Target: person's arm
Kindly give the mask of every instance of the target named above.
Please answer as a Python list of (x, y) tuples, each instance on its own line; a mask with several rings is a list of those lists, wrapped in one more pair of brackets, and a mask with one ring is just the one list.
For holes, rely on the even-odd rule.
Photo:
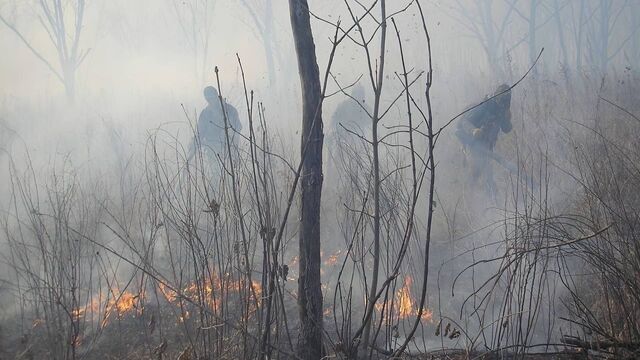
[(471, 112), (465, 114), (461, 116), (457, 122), (457, 129), (458, 131), (462, 131), (470, 133), (471, 131), (475, 126), (473, 126), (471, 119), (474, 114), (474, 110), (469, 111)]
[(203, 124), (206, 120), (205, 119), (205, 113), (206, 109), (204, 109), (200, 112), (196, 126), (196, 130), (195, 128), (196, 134), (194, 135), (199, 136), (201, 136), (199, 134), (203, 129)]
[(240, 121), (238, 112), (233, 106), (229, 106), (230, 110), (229, 112), (230, 118), (230, 122), (232, 127), (236, 132), (241, 133), (243, 127), (241, 121)]
[(196, 152), (198, 145), (199, 141), (198, 140), (200, 137), (203, 130), (201, 127), (202, 127), (202, 123), (204, 120), (204, 109), (200, 114), (194, 130), (195, 132), (193, 137), (192, 138), (188, 147), (187, 158), (187, 162), (188, 162), (192, 159)]
[(458, 126), (459, 130), (465, 132), (469, 135), (475, 138), (480, 137), (483, 131), (484, 123), (483, 118), (487, 116), (487, 111), (484, 104), (479, 106), (480, 107), (475, 108), (470, 111), (459, 121)]
[(504, 116), (501, 122), (501, 128), (502, 132), (507, 133), (509, 133), (512, 129), (511, 117), (511, 113), (510, 108), (507, 108), (505, 112)]
[(480, 129), (476, 127), (473, 123), (473, 117), (477, 115), (477, 109), (473, 109), (468, 113), (464, 115), (458, 120), (456, 128), (455, 134), (462, 143), (468, 145), (474, 142), (476, 136), (478, 136)]

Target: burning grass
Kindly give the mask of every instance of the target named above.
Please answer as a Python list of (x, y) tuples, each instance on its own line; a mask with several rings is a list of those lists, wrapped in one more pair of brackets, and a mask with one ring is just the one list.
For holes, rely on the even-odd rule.
[[(409, 320), (419, 315), (422, 321), (426, 323), (431, 323), (433, 320), (433, 311), (425, 307), (420, 315), (419, 306), (419, 299), (418, 301), (413, 297), (411, 289), (413, 284), (413, 278), (409, 275), (405, 275), (402, 285), (397, 291), (393, 299), (388, 299), (386, 302), (382, 301), (377, 302), (375, 306), (376, 312), (384, 317), (388, 323), (394, 319), (403, 320)], [(392, 309), (391, 315), (390, 317), (388, 309)]]

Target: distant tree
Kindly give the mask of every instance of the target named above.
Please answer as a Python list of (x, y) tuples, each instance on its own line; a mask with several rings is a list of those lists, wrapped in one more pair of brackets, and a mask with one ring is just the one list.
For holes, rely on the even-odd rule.
[[(633, 1), (624, 1), (600, 0), (596, 1), (576, 0), (456, 0), (453, 6), (451, 16), (475, 38), (479, 41), (485, 51), (490, 68), (500, 77), (508, 72), (504, 59), (517, 50), (526, 55), (531, 65), (543, 47), (555, 50), (556, 58), (550, 57), (550, 53), (546, 52), (545, 59), (547, 64), (554, 62), (561, 64), (565, 72), (574, 67), (578, 69), (582, 68), (585, 61), (593, 68), (604, 70), (626, 42), (633, 40), (637, 29), (631, 26), (622, 30), (623, 16), (633, 5)], [(633, 22), (634, 17), (630, 16), (629, 23)], [(521, 34), (514, 38), (513, 34)], [(532, 71), (540, 71), (538, 67)]]
[(194, 76), (201, 86), (205, 83), (207, 70), (210, 65), (209, 60), (210, 50), (209, 46), (211, 37), (216, 0), (170, 0), (175, 18), (180, 28), (185, 42), (192, 55)]
[(539, 0), (530, 0), (529, 22), (529, 55), (530, 63), (533, 64), (536, 58), (539, 51), (537, 44), (537, 36), (536, 38), (537, 31), (536, 27), (538, 18), (539, 5), (543, 2)]
[(577, 70), (589, 69), (594, 70), (604, 75), (610, 66), (611, 61), (623, 54), (628, 57), (627, 49), (633, 51), (634, 43), (638, 42), (638, 32), (640, 28), (640, 23), (637, 19), (638, 4), (634, 1), (617, 1), (607, 0), (591, 1), (582, 0), (578, 1), (569, 1), (570, 17), (574, 55), (572, 57)]
[(257, 38), (261, 41), (265, 54), (269, 84), (273, 85), (276, 77), (275, 72), (275, 64), (277, 59), (277, 55), (274, 51), (276, 41), (274, 29), (273, 4), (272, 0), (266, 0), (255, 2), (254, 1), (240, 0), (240, 4), (246, 9), (251, 19), (252, 29)]
[(621, 53), (630, 42), (638, 36), (638, 26), (632, 22), (631, 25), (636, 27), (627, 27), (623, 20), (625, 12), (629, 12), (633, 9), (631, 1), (626, 1), (600, 0), (597, 7), (593, 9), (594, 18), (588, 22), (589, 26), (588, 31), (588, 50), (587, 55), (590, 62), (595, 70), (604, 75), (608, 70), (610, 62)]
[(565, 27), (566, 25), (562, 15), (561, 6), (559, 0), (554, 0), (553, 5), (554, 17), (556, 25), (556, 37), (559, 51), (560, 55), (560, 62), (564, 70), (567, 71), (569, 70), (569, 60), (567, 46), (567, 42), (565, 38)]
[(73, 0), (69, 1), (55, 0), (39, 0), (33, 2), (34, 7), (38, 9), (38, 22), (46, 32), (51, 43), (55, 48), (57, 55), (57, 61), (47, 58), (42, 49), (37, 49), (33, 41), (29, 40), (19, 28), (16, 23), (9, 20), (0, 13), (0, 21), (12, 31), (31, 52), (35, 56), (49, 69), (64, 86), (68, 101), (74, 101), (76, 92), (76, 77), (77, 71), (89, 53), (90, 49), (81, 49), (80, 44), (83, 27), (86, 0)]
[[(628, 63), (633, 69), (636, 72), (640, 71), (640, 36), (633, 36), (631, 40), (631, 44), (626, 54), (625, 54), (628, 59)], [(638, 3), (634, 3), (631, 11), (630, 22), (631, 27), (636, 31), (640, 28), (640, 2), (636, 2)]]
[[(524, 2), (522, 11), (518, 6), (519, 0), (510, 0), (510, 5), (514, 7), (514, 11), (521, 19), (526, 26), (526, 34), (520, 39), (509, 45), (507, 52), (511, 52), (524, 43), (526, 42), (529, 61), (529, 66), (535, 62), (542, 47), (553, 47), (552, 44), (559, 44), (557, 48), (563, 48), (562, 27), (560, 20), (561, 11), (569, 4), (566, 0), (561, 3), (556, 0), (554, 2), (542, 0), (529, 0), (528, 4)], [(547, 29), (552, 30), (552, 20), (556, 20), (557, 24), (552, 37), (547, 37), (540, 33)], [(532, 71), (535, 74), (540, 70), (535, 66)], [(562, 52), (559, 49), (558, 53)]]
[(518, 0), (506, 0), (507, 8), (505, 12), (499, 16), (495, 11), (493, 0), (480, 0), (469, 3), (461, 0), (456, 0), (454, 7), (454, 11), (453, 18), (479, 40), (485, 52), (489, 64), (494, 72), (500, 76), (505, 74), (505, 70), (504, 61), (500, 61), (507, 52), (507, 46), (505, 37), (515, 11)]
[[(508, 44), (506, 53), (510, 53), (523, 44), (527, 44), (527, 51), (530, 65), (535, 62), (542, 47), (549, 47), (553, 44), (557, 43), (562, 44), (564, 39), (558, 39), (558, 34), (554, 32), (554, 34), (551, 38), (542, 36), (545, 34), (539, 34), (542, 30), (551, 28), (550, 23), (554, 20), (559, 21), (562, 11), (570, 2), (566, 0), (560, 3), (556, 0), (553, 2), (542, 0), (531, 0), (527, 3), (519, 0), (507, 0), (509, 8), (522, 20), (526, 27), (526, 33), (519, 39)], [(556, 31), (562, 34), (560, 26)], [(531, 71), (538, 72), (537, 67)], [(517, 5), (522, 4), (522, 6)]]

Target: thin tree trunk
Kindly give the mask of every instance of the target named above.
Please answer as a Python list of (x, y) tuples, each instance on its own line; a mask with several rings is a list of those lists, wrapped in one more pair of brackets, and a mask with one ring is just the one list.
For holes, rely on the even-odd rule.
[(558, 0), (554, 0), (554, 9), (555, 13), (554, 17), (555, 17), (558, 34), (559, 48), (561, 55), (561, 62), (563, 71), (566, 71), (568, 75), (570, 70), (569, 67), (569, 63), (567, 53), (567, 49), (565, 43), (563, 23), (561, 16), (561, 7)]
[(580, 9), (578, 23), (578, 28), (576, 40), (576, 68), (579, 72), (582, 67), (582, 59), (583, 53), (582, 55), (583, 38), (584, 24), (583, 23), (585, 11), (585, 0), (582, 0), (580, 4)]
[[(380, 118), (380, 102), (384, 78), (384, 73), (386, 42), (386, 32), (387, 28), (386, 17), (386, 4), (385, 0), (381, 0), (380, 4), (381, 16), (380, 51), (378, 60), (379, 68), (375, 85), (374, 112), (372, 122), (373, 167), (374, 193), (373, 262), (372, 278), (367, 301), (367, 314), (372, 314), (375, 306), (375, 300), (378, 289), (380, 254), (380, 222), (381, 218), (380, 201), (380, 192), (381, 182), (380, 177), (379, 142), (378, 125)], [(375, 339), (371, 340), (372, 315), (365, 318), (362, 347), (360, 351), (359, 357), (364, 358), (369, 352), (369, 347), (370, 343), (374, 343)]]
[(600, 17), (599, 40), (597, 43), (599, 44), (597, 58), (598, 56), (598, 65), (601, 76), (605, 77), (607, 69), (609, 58), (608, 50), (609, 46), (610, 28), (610, 21), (612, 2), (609, 0), (600, 0)]
[[(530, 4), (529, 25), (529, 52), (530, 64), (533, 64), (535, 61), (538, 53), (537, 48), (536, 30), (537, 24), (537, 12), (538, 4), (537, 0), (531, 0)], [(534, 73), (536, 70), (534, 67)]]
[(266, 60), (267, 65), (267, 69), (269, 80), (269, 85), (272, 86), (275, 84), (275, 77), (276, 79), (273, 45), (274, 47), (273, 32), (273, 11), (272, 0), (265, 0), (265, 5), (264, 24), (262, 37)]
[(298, 63), (303, 101), (302, 136), (302, 148), (303, 164), (301, 176), (301, 212), (299, 242), (299, 262), (298, 303), (300, 319), (300, 332), (298, 340), (298, 356), (304, 359), (320, 359), (323, 353), (322, 342), (322, 298), (320, 268), (320, 206), (323, 177), (322, 172), (322, 155), (323, 137), (321, 107), (322, 95), (314, 42), (310, 22), (307, 0), (289, 0), (290, 17)]
[(75, 102), (76, 67), (74, 63), (70, 60), (66, 60), (62, 65), (63, 83), (67, 100), (71, 104)]

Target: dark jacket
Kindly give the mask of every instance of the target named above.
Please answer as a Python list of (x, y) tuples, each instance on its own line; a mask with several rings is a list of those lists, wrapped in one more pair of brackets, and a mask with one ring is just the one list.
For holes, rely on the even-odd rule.
[[(456, 133), (461, 142), (466, 145), (470, 145), (479, 144), (491, 150), (495, 147), (499, 132), (509, 133), (512, 129), (510, 106), (510, 99), (505, 99), (495, 98), (488, 101), (468, 112), (459, 120)], [(475, 129), (480, 129), (480, 135), (475, 137), (472, 135)]]
[[(202, 145), (211, 147), (215, 149), (221, 150), (226, 143), (224, 124), (224, 116), (221, 110), (221, 107), (218, 103), (213, 105), (209, 104), (200, 114), (197, 127), (198, 135)], [(229, 136), (232, 141), (237, 138), (236, 133), (241, 131), (242, 127), (237, 110), (229, 104), (225, 102), (228, 124), (233, 129), (229, 129)]]
[(332, 121), (331, 132), (340, 132), (345, 130), (339, 125), (341, 124), (346, 128), (357, 133), (362, 133), (366, 135), (370, 132), (371, 124), (371, 119), (365, 110), (351, 99), (347, 99), (338, 105), (332, 117)]

